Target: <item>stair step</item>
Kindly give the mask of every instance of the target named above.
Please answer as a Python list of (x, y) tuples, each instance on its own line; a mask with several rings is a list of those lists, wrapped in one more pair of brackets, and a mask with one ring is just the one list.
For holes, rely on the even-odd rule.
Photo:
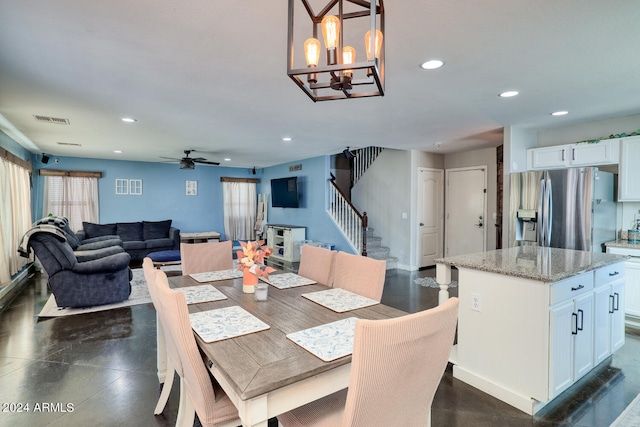
[(367, 256), (371, 258), (383, 260), (389, 258), (389, 256), (390, 248), (381, 246), (379, 247), (371, 248), (367, 247)]
[(380, 247), (382, 242), (382, 238), (381, 237), (371, 236), (367, 236), (367, 250), (369, 251), (370, 248), (375, 248)]

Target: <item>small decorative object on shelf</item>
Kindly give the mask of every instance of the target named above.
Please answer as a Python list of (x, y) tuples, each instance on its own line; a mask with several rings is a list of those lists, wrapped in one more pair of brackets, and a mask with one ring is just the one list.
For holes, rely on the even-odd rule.
[(264, 259), (269, 257), (274, 249), (264, 246), (264, 240), (259, 241), (250, 241), (246, 242), (240, 241), (243, 250), (237, 250), (238, 265), (238, 269), (243, 270), (243, 292), (248, 293), (255, 293), (255, 286), (258, 282), (258, 278), (262, 276), (268, 278), (268, 274), (277, 270), (273, 268), (264, 265)]

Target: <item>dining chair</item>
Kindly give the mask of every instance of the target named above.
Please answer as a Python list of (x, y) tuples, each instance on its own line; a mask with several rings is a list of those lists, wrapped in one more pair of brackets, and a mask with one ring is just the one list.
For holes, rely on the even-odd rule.
[(180, 248), (183, 275), (223, 270), (228, 270), (233, 268), (233, 260), (232, 241), (229, 240), (222, 242), (190, 243), (181, 243)]
[(167, 339), (165, 329), (162, 323), (162, 320), (159, 314), (159, 303), (156, 290), (156, 273), (151, 258), (145, 257), (142, 265), (145, 278), (152, 302), (156, 311), (156, 316), (158, 339), (158, 352), (164, 352), (158, 357), (166, 361), (165, 379), (160, 396), (154, 411), (154, 415), (158, 415), (162, 413), (168, 401), (173, 384), (174, 377), (176, 372), (172, 361), (168, 356), (166, 345)]
[(401, 426), (406, 427), (431, 425), (431, 405), (449, 358), (455, 334), (459, 301), (455, 297), (432, 309), (391, 319), (377, 320), (358, 319), (356, 323), (349, 384), (348, 388), (278, 416), (278, 420), (283, 427), (320, 427)]
[(386, 262), (383, 260), (378, 260), (358, 255), (349, 254), (344, 252), (338, 252), (336, 256), (333, 280), (333, 287), (337, 288), (341, 288), (380, 302), (382, 296), (384, 285), (386, 270)]
[(298, 271), (298, 275), (315, 281), (320, 284), (330, 287), (332, 286), (336, 252), (328, 249), (307, 245), (303, 245), (301, 249), (301, 254), (300, 263)]
[(168, 357), (180, 378), (180, 397), (177, 426), (186, 427), (192, 427), (196, 412), (203, 427), (234, 427), (242, 424), (235, 406), (223, 390), (212, 380), (197, 346), (189, 317), (189, 312), (184, 293), (170, 289), (166, 274), (161, 270), (155, 270), (155, 281), (151, 280), (150, 287), (154, 289), (153, 293), (158, 302), (158, 310), (165, 333)]

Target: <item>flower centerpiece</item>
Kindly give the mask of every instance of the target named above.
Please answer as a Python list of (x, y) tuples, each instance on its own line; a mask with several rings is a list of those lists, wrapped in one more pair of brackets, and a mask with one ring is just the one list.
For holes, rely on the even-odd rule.
[(264, 246), (264, 240), (259, 241), (255, 241), (239, 242), (243, 249), (237, 251), (238, 269), (243, 270), (243, 291), (246, 293), (254, 293), (257, 282), (259, 277), (264, 277), (268, 278), (269, 273), (276, 271), (274, 268), (269, 267), (264, 264), (264, 259), (269, 257), (274, 249)]

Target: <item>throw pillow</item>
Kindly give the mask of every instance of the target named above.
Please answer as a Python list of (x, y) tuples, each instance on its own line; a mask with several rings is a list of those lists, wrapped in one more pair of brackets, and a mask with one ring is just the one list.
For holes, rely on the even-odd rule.
[(133, 222), (131, 223), (117, 223), (117, 233), (123, 242), (126, 241), (143, 241), (142, 222)]
[(83, 229), (85, 232), (87, 239), (109, 235), (117, 235), (117, 228), (115, 223), (109, 224), (98, 224), (86, 222), (83, 222)]
[(163, 221), (143, 221), (143, 236), (145, 241), (153, 239), (165, 238), (169, 237), (169, 230), (171, 226), (172, 220), (167, 220)]

